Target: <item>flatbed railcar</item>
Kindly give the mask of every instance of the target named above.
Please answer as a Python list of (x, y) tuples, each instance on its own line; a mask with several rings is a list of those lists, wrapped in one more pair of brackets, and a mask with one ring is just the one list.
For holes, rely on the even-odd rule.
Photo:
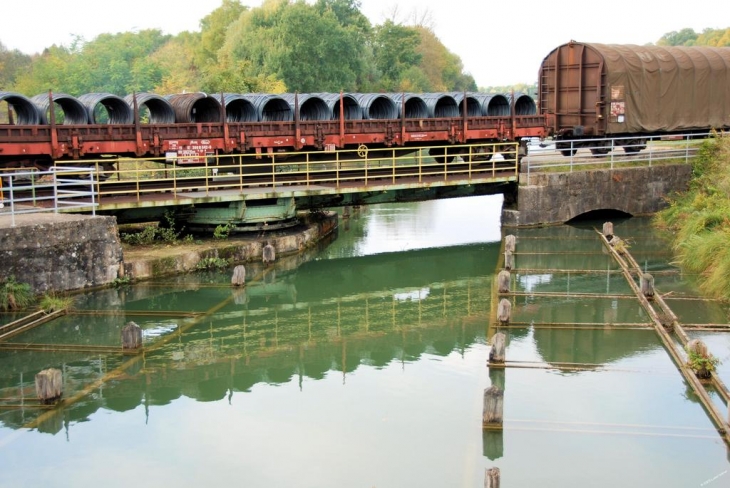
[[(433, 155), (446, 163), (459, 154), (457, 149), (452, 153), (442, 146), (526, 140), (522, 152), (528, 139), (547, 136), (543, 117), (536, 114), (516, 115), (513, 110), (506, 115), (492, 116), (470, 116), (468, 112), (453, 117), (377, 119), (347, 120), (344, 116), (329, 120), (302, 120), (299, 116), (299, 106), (295, 101), (292, 120), (275, 120), (234, 122), (226, 121), (225, 103), (220, 103), (220, 111), (213, 118), (221, 121), (161, 123), (148, 124), (140, 122), (138, 107), (134, 104), (134, 124), (56, 124), (52, 116), (44, 118), (46, 123), (0, 125), (0, 167), (36, 167), (46, 169), (56, 161), (97, 159), (109, 155), (124, 157), (165, 157), (174, 164), (193, 165), (205, 162), (206, 157), (256, 153), (262, 157), (299, 151), (314, 151), (331, 152), (338, 149), (364, 148), (364, 152), (393, 147), (411, 147), (415, 149), (437, 145)], [(464, 107), (474, 97), (462, 97)], [(486, 153), (479, 156), (487, 160), (491, 155)]]

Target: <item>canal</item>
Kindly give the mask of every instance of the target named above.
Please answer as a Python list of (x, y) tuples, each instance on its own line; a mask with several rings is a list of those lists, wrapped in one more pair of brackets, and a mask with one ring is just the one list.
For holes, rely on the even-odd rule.
[[(12, 339), (0, 349), (0, 486), (190, 486), (220, 484), (251, 487), (483, 487), (485, 468), (500, 467), (503, 487), (728, 486), (730, 463), (726, 445), (667, 354), (638, 301), (594, 231), (602, 222), (515, 231), (518, 242), (512, 279), (513, 319), (506, 329), (508, 368), (488, 370), (489, 340), (495, 331), (496, 302), (495, 275), (501, 265), (500, 196), (372, 206), (354, 211), (341, 224), (337, 239), (299, 259), (294, 267), (283, 261), (271, 270), (251, 269), (245, 290), (232, 290), (229, 272), (203, 272), (79, 295), (70, 314)], [(658, 287), (693, 337), (702, 338), (721, 361), (719, 375), (730, 383), (730, 333), (709, 329), (729, 323), (727, 306), (699, 298), (691, 278), (673, 268), (667, 243), (652, 231), (646, 219), (616, 221), (616, 233), (628, 241), (638, 262), (655, 275)], [(35, 373), (50, 366), (63, 370), (64, 396), (74, 403), (50, 411), (33, 402)], [(502, 432), (482, 431), (482, 396), (491, 383), (504, 387), (504, 427)], [(120, 330), (130, 320), (143, 327), (145, 354), (118, 355)], [(28, 345), (57, 345), (54, 351), (30, 350)], [(712, 397), (722, 411), (728, 411), (718, 396)]]

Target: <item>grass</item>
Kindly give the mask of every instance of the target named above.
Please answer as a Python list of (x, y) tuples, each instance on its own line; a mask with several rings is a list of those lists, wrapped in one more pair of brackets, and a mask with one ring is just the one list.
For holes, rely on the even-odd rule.
[(15, 280), (14, 276), (10, 276), (7, 280), (0, 282), (0, 310), (17, 310), (27, 308), (33, 303), (35, 299), (29, 284), (25, 283), (20, 283)]
[(670, 198), (670, 206), (655, 217), (654, 222), (656, 226), (673, 234), (673, 245), (679, 265), (688, 272), (699, 274), (701, 278), (699, 284), (701, 291), (713, 297), (730, 301), (730, 137), (716, 137), (703, 143), (693, 164), (693, 176), (689, 191)]
[(51, 313), (60, 310), (64, 310), (70, 308), (73, 302), (73, 298), (68, 296), (64, 296), (53, 294), (44, 295), (39, 304), (40, 308), (47, 313)]

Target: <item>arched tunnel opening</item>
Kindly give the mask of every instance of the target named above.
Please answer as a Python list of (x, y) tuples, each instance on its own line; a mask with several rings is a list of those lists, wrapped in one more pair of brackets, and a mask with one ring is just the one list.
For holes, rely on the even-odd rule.
[(633, 215), (619, 210), (611, 209), (601, 209), (587, 212), (579, 215), (569, 220), (566, 224), (582, 224), (593, 221), (599, 221), (601, 222), (622, 220), (631, 218)]

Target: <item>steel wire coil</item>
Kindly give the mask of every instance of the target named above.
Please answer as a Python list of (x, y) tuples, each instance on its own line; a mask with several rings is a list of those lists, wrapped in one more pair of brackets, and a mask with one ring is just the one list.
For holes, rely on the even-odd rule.
[(482, 107), (480, 102), (476, 96), (476, 94), (469, 93), (465, 94), (459, 92), (455, 92), (451, 94), (457, 104), (460, 117), (464, 115), (464, 100), (466, 97), (466, 102), (467, 116), (470, 117), (482, 116)]
[[(531, 115), (535, 115), (537, 111), (536, 103), (532, 97), (526, 94), (520, 93), (514, 93), (514, 105), (515, 115), (522, 116)], [(513, 99), (513, 95), (511, 93), (509, 97), (510, 103)]]
[[(56, 123), (64, 125), (87, 125), (89, 119), (88, 112), (84, 104), (73, 96), (61, 93), (52, 93), (54, 105), (59, 107), (62, 113), (56, 117)], [(42, 124), (50, 124), (50, 101), (49, 94), (44, 93), (32, 97), (31, 100), (38, 110)]]
[(86, 107), (88, 114), (88, 119), (90, 124), (130, 124), (134, 122), (134, 116), (133, 111), (126, 101), (122, 98), (112, 94), (106, 93), (89, 93), (78, 96), (78, 100)]
[(224, 93), (223, 98), (226, 109), (226, 118), (227, 122), (256, 122), (259, 120), (257, 111), (253, 104), (241, 94), (229, 93)]
[(459, 117), (459, 110), (455, 99), (451, 95), (444, 93), (426, 93), (421, 95), (427, 106), (430, 118), (440, 118)]
[(189, 93), (169, 95), (165, 97), (171, 104), (175, 112), (176, 123), (208, 123), (221, 121), (221, 104), (216, 98), (201, 92)]
[(136, 96), (138, 111), (146, 108), (148, 115), (145, 123), (154, 124), (171, 124), (175, 123), (175, 112), (170, 102), (161, 96), (150, 93), (138, 93), (134, 95), (127, 95), (124, 99), (129, 106), (133, 109), (134, 105), (134, 99)]
[(41, 120), (41, 116), (38, 109), (30, 99), (22, 95), (11, 92), (4, 92), (0, 91), (0, 101), (6, 102), (10, 107), (15, 115), (13, 121), (15, 125), (35, 125), (39, 124)]
[(477, 93), (470, 95), (479, 102), (481, 109), (481, 116), (509, 116), (511, 113), (509, 100), (506, 96), (501, 94), (481, 93)]
[(312, 95), (318, 97), (324, 101), (332, 111), (332, 116), (333, 120), (340, 120), (340, 107), (342, 104), (342, 111), (345, 120), (359, 120), (363, 119), (362, 109), (354, 96), (348, 94), (330, 93), (317, 93)]
[(361, 108), (364, 119), (370, 119), (389, 120), (398, 118), (398, 111), (395, 102), (389, 97), (383, 94), (371, 93), (358, 93), (352, 94), (357, 101)]
[[(303, 121), (308, 120), (332, 120), (333, 116), (333, 109), (319, 96), (312, 94), (299, 94), (296, 96), (299, 107), (299, 119)], [(288, 93), (280, 95), (289, 103), (293, 113), (295, 110), (295, 94)]]
[[(392, 93), (387, 95), (395, 102), (398, 113), (398, 117), (404, 117), (407, 119), (423, 119), (429, 117), (428, 108), (424, 100), (418, 95), (410, 93)], [(405, 108), (403, 105), (403, 100), (405, 100)]]
[(244, 98), (253, 104), (258, 116), (258, 120), (262, 122), (289, 121), (293, 121), (293, 111), (288, 102), (280, 96), (271, 94), (243, 94)]

